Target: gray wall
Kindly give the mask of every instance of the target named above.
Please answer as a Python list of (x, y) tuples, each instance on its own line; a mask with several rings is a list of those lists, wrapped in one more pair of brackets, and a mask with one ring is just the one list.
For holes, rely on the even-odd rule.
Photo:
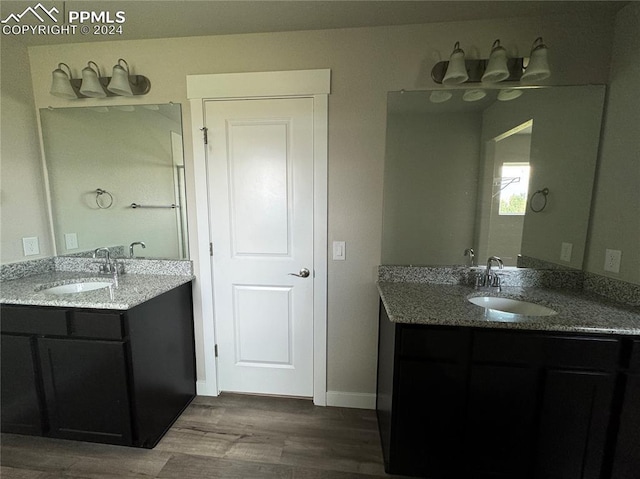
[[(27, 56), (27, 48), (9, 38), (2, 38), (0, 45), (1, 77), (0, 99), (1, 103), (0, 180), (0, 263), (7, 263), (20, 260), (51, 256), (54, 252), (47, 212), (45, 188), (42, 167), (30, 67)], [(40, 255), (23, 257), (22, 237), (39, 237)]]
[[(586, 266), (587, 271), (640, 285), (640, 97), (637, 92), (640, 81), (640, 2), (632, 2), (617, 15), (609, 86), (599, 169), (596, 185)], [(622, 250), (620, 274), (604, 272), (604, 258), (606, 249)]]

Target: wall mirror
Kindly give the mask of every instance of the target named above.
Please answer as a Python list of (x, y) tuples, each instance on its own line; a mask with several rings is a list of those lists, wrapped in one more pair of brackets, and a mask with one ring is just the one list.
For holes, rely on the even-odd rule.
[(388, 104), (384, 191), (382, 264), (445, 265), (469, 264), (469, 258), (464, 256), (465, 249), (474, 248), (477, 263), (484, 264), (490, 255), (500, 256), (506, 265), (582, 269), (598, 150), (605, 91), (602, 85), (497, 89), (467, 89), (397, 92), (388, 93)]
[(108, 246), (119, 256), (129, 257), (129, 246), (135, 242), (142, 242), (146, 246), (136, 245), (134, 251), (135, 257), (182, 259), (189, 259), (188, 250), (181, 115), (181, 107), (177, 104), (114, 106), (49, 109), (40, 109), (40, 115), (51, 218), (57, 255), (85, 255), (97, 247)]

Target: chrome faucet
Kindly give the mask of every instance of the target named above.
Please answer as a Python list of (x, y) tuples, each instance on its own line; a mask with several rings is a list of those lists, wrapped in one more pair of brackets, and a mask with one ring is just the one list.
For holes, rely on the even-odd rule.
[(132, 258), (134, 257), (134, 247), (135, 245), (139, 245), (142, 246), (143, 249), (146, 248), (146, 244), (145, 243), (141, 241), (137, 241), (130, 244), (129, 249), (129, 257)]
[(474, 261), (475, 253), (473, 248), (466, 248), (464, 252), (464, 256), (469, 256), (469, 260), (470, 262), (469, 266), (472, 267), (474, 266)]
[(114, 285), (117, 287), (118, 285), (118, 265), (115, 259), (111, 261), (110, 254), (110, 250), (105, 247), (101, 247), (94, 250), (93, 258), (97, 258), (97, 254), (100, 252), (104, 252), (105, 263), (100, 264), (99, 272), (105, 274), (112, 274), (113, 276)]
[(105, 262), (100, 265), (100, 273), (112, 273), (112, 265), (110, 257), (110, 250), (106, 247), (95, 248), (93, 255), (93, 258), (96, 259), (99, 252), (105, 252), (104, 259), (105, 257)]
[(493, 262), (497, 263), (499, 269), (503, 269), (504, 267), (503, 261), (499, 257), (495, 256), (490, 256), (487, 261), (487, 265), (484, 274), (479, 274), (476, 278), (476, 288), (481, 287), (496, 287), (501, 291), (501, 280), (499, 274), (492, 273), (491, 268)]

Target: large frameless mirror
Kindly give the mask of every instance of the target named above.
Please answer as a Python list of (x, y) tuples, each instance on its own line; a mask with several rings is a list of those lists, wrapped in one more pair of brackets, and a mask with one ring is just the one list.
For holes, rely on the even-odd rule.
[(132, 250), (135, 257), (181, 259), (189, 259), (181, 114), (181, 107), (177, 104), (149, 105), (42, 109), (40, 113), (52, 226), (54, 231), (56, 254), (61, 255), (87, 255), (96, 248), (106, 246), (113, 250), (116, 256), (129, 257)]
[(604, 100), (605, 86), (576, 86), (493, 90), (461, 89), (389, 93), (385, 166), (382, 264), (444, 265), (470, 264), (464, 250), (473, 249), (477, 262), (485, 262), (489, 256), (500, 256), (506, 265), (582, 269), (589, 220)]

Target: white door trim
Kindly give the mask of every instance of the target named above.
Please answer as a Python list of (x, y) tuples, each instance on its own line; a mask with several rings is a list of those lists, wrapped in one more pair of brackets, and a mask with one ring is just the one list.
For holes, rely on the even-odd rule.
[(327, 247), (328, 207), (327, 203), (328, 163), (328, 95), (330, 91), (330, 69), (317, 70), (191, 75), (187, 75), (187, 94), (191, 108), (195, 197), (206, 201), (195, 201), (196, 228), (191, 228), (190, 243), (191, 251), (197, 251), (197, 261), (193, 263), (197, 279), (194, 285), (194, 318), (202, 333), (204, 342), (203, 357), (205, 379), (197, 382), (198, 395), (218, 396), (219, 392), (215, 357), (213, 346), (216, 342), (215, 335), (211, 259), (209, 252), (210, 233), (206, 159), (206, 152), (200, 128), (204, 123), (204, 101), (219, 99), (240, 99), (309, 97), (314, 99), (314, 201), (314, 275), (314, 370), (313, 374), (314, 392), (314, 404), (323, 406), (327, 404)]

